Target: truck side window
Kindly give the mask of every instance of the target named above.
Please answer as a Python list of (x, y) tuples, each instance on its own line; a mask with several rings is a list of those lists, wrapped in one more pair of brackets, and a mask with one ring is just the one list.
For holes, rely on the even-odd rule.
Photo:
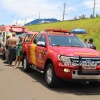
[(31, 38), (32, 38), (32, 34), (28, 34), (25, 38), (24, 42), (30, 42)]
[(42, 41), (46, 43), (46, 37), (44, 36), (42, 36), (40, 41)]
[(36, 44), (40, 39), (42, 35), (39, 34), (37, 35), (36, 36), (34, 39), (33, 43)]

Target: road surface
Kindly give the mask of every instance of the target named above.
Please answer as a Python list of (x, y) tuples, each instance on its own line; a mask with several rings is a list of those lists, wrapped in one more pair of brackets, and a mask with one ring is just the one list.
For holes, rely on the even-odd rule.
[[(44, 76), (41, 74), (35, 71), (30, 72), (32, 73), (27, 73), (23, 72), (23, 70), (21, 66), (20, 65), (20, 69), (13, 69), (13, 67), (3, 63), (3, 60), (0, 59), (0, 100), (100, 100), (100, 88), (98, 87), (90, 87), (90, 85), (85, 83), (77, 82), (63, 82), (62, 85), (57, 88), (53, 89), (48, 88), (45, 83), (44, 80)], [(14, 66), (14, 63), (13, 64)]]

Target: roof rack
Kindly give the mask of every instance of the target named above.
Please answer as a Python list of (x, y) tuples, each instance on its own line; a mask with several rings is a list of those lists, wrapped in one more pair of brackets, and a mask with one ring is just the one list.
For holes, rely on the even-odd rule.
[(66, 33), (70, 33), (70, 31), (68, 30), (57, 28), (46, 28), (45, 31), (48, 32), (55, 32)]

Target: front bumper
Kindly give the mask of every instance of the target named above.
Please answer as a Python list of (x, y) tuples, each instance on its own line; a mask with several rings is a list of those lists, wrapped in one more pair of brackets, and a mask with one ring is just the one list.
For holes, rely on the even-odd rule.
[(77, 70), (73, 70), (72, 73), (72, 79), (87, 79), (92, 80), (90, 79), (96, 80), (100, 80), (100, 71), (96, 72), (95, 71), (92, 73), (85, 72), (81, 73), (80, 74)]
[[(59, 64), (56, 68), (57, 71), (56, 72), (57, 76), (62, 78), (69, 79), (94, 79), (98, 80), (96, 79), (100, 80), (100, 57), (94, 58), (96, 57), (89, 57), (91, 58), (87, 57), (82, 57), (78, 56), (80, 57), (70, 57), (72, 62), (71, 64), (67, 65), (66, 63), (64, 64), (61, 62), (59, 62)], [(65, 72), (64, 69), (69, 70), (67, 69), (71, 70), (69, 72)]]

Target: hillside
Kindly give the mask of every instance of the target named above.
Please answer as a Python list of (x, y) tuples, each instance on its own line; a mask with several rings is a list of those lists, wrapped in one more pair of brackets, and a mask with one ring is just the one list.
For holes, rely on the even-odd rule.
[(94, 44), (97, 46), (97, 50), (100, 50), (100, 42), (99, 44), (100, 40), (100, 18), (94, 18), (92, 19), (86, 19), (74, 20), (59, 22), (52, 23), (42, 24), (36, 25), (26, 26), (29, 30), (40, 31), (42, 31), (46, 28), (61, 28), (71, 30), (75, 28), (82, 28), (86, 30), (87, 32), (87, 34), (83, 35), (78, 35), (83, 41), (86, 37), (88, 40), (91, 36), (94, 40)]

